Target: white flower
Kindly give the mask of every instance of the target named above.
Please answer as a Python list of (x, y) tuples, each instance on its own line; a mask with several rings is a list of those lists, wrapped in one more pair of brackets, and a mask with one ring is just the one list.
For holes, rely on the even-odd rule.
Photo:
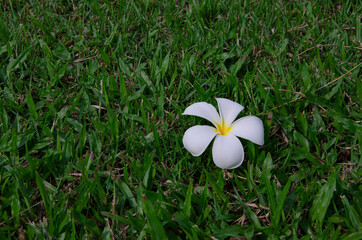
[(217, 111), (213, 105), (205, 102), (201, 102), (195, 103), (185, 109), (183, 115), (194, 115), (209, 120), (214, 126), (197, 125), (190, 128), (185, 132), (183, 139), (183, 143), (186, 149), (195, 157), (201, 155), (216, 135), (212, 150), (213, 161), (219, 168), (226, 169), (231, 169), (239, 167), (242, 163), (244, 159), (244, 150), (240, 140), (236, 137), (240, 137), (251, 141), (259, 145), (264, 145), (264, 129), (262, 121), (258, 117), (252, 116), (247, 116), (234, 121), (237, 116), (244, 108), (242, 105), (224, 98), (216, 98), (220, 114)]

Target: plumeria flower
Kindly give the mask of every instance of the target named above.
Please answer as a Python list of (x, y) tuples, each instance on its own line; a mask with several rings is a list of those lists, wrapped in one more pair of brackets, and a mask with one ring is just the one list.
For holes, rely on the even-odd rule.
[(259, 145), (264, 145), (264, 129), (262, 121), (258, 117), (252, 116), (246, 116), (234, 121), (237, 116), (244, 108), (242, 105), (224, 98), (216, 98), (218, 104), (219, 114), (213, 105), (205, 102), (201, 102), (195, 103), (185, 109), (183, 115), (191, 115), (201, 117), (210, 121), (215, 126), (197, 125), (190, 128), (185, 132), (183, 139), (183, 143), (186, 149), (194, 156), (200, 156), (205, 150), (212, 140), (215, 138), (212, 149), (213, 162), (220, 168), (225, 169), (231, 169), (239, 167), (242, 163), (244, 159), (244, 149), (238, 137), (249, 140)]

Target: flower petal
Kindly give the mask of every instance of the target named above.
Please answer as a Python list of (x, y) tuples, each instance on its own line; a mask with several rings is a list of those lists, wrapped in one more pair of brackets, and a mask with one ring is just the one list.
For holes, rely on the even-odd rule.
[(240, 141), (236, 136), (232, 135), (222, 136), (224, 135), (217, 135), (215, 139), (212, 151), (213, 159), (214, 163), (220, 168), (225, 169), (232, 169), (240, 166), (244, 159), (244, 150), (242, 145)]
[(205, 150), (216, 134), (217, 134), (214, 127), (208, 126), (197, 125), (188, 129), (185, 133), (183, 139), (183, 143), (185, 148), (195, 157), (201, 155)]
[(222, 119), (227, 125), (231, 125), (231, 124), (235, 119), (237, 116), (244, 108), (243, 106), (239, 104), (228, 99), (222, 98), (216, 98), (217, 101), (220, 114), (220, 115)]
[(263, 122), (258, 117), (252, 116), (248, 116), (241, 118), (234, 122), (232, 126), (234, 126), (233, 127), (230, 133), (242, 138), (249, 140), (259, 145), (263, 145), (264, 143), (264, 131)]
[(197, 102), (199, 103), (195, 103), (186, 108), (183, 114), (184, 115), (191, 115), (201, 117), (208, 120), (214, 124), (216, 127), (216, 125), (220, 120), (220, 116), (214, 106), (208, 103), (204, 102)]

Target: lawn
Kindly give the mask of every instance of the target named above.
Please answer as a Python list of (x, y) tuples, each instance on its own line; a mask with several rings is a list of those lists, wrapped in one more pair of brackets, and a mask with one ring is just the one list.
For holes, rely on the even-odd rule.
[[(172, 0), (166, 1), (144, 0), (83, 0), (45, 1), (5, 0), (0, 2), (0, 239), (267, 239), (362, 239), (361, 126), (362, 83), (361, 78), (361, 4), (356, 1), (256, 1)], [(195, 157), (184, 148), (182, 139), (185, 132), (191, 126), (209, 124), (205, 119), (181, 114), (193, 103), (205, 101), (217, 107), (216, 98), (227, 98), (246, 107), (238, 116), (258, 116), (264, 124), (265, 143), (261, 146), (241, 138), (246, 157), (240, 167), (230, 170), (218, 168), (213, 162), (211, 145), (201, 156)]]

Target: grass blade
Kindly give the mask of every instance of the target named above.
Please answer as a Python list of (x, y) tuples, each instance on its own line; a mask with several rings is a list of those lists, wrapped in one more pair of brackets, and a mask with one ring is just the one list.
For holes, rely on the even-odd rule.
[(291, 180), (290, 177), (287, 183), (284, 187), (281, 195), (278, 200), (277, 205), (276, 212), (275, 210), (274, 216), (274, 220), (276, 224), (276, 226), (278, 226), (280, 219), (281, 214), (284, 206), (284, 203), (286, 199), (287, 195), (291, 185)]
[(144, 199), (143, 198), (144, 211), (148, 220), (148, 223), (150, 227), (151, 233), (152, 238), (155, 239), (164, 240), (168, 239), (165, 231), (158, 216), (155, 212), (153, 207), (150, 202)]
[(38, 116), (34, 102), (31, 94), (29, 90), (27, 88), (26, 91), (27, 103), (30, 113), (31, 117), (32, 116), (34, 120), (38, 120), (39, 117)]
[(334, 193), (336, 184), (336, 180), (339, 170), (334, 170), (329, 178), (327, 183), (320, 189), (314, 201), (313, 202), (310, 212), (310, 214), (312, 222), (317, 222), (317, 227), (320, 228), (322, 227), (323, 221), (327, 210)]
[(184, 213), (187, 218), (190, 217), (192, 207), (191, 202), (192, 193), (193, 187), (191, 179), (189, 185), (185, 199), (184, 206)]
[(43, 203), (48, 214), (50, 214), (50, 207), (49, 209), (50, 204), (50, 200), (47, 192), (46, 191), (45, 186), (41, 177), (37, 171), (36, 174), (36, 183), (39, 189), (41, 197), (42, 197), (43, 201)]

